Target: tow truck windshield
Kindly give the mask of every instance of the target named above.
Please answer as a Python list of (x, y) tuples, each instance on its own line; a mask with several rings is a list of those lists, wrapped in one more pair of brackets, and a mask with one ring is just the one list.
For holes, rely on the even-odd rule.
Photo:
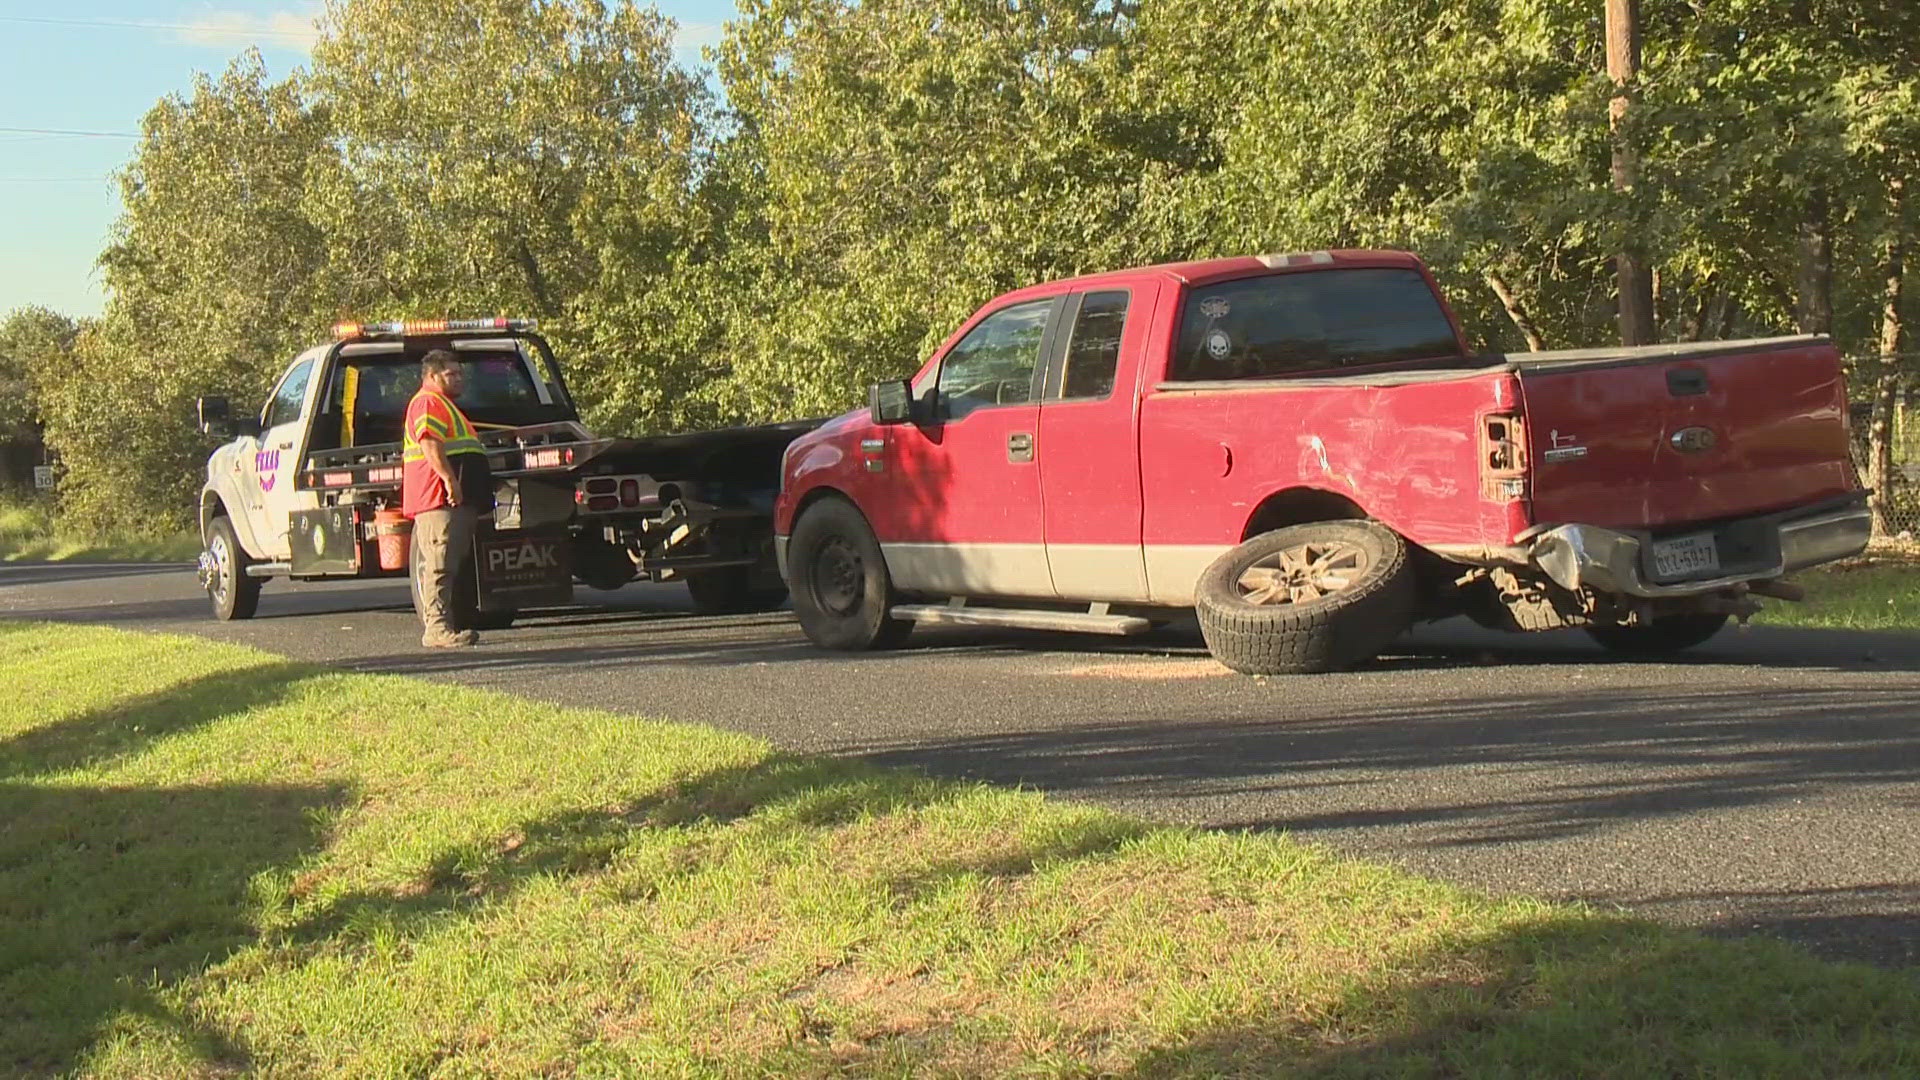
[[(399, 441), (406, 407), (419, 388), (421, 347), (400, 348), (383, 344), (347, 345), (334, 369), (324, 411), (341, 419), (340, 446), (352, 446)], [(559, 385), (541, 376), (531, 358), (510, 343), (476, 348), (462, 343), (456, 350), (465, 364), (466, 384), (455, 402), (475, 424), (520, 426), (576, 419), (576, 414)]]

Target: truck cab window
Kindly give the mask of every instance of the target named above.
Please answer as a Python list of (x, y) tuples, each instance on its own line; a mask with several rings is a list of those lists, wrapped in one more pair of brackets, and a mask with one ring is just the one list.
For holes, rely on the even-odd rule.
[(263, 428), (271, 428), (300, 419), (308, 385), (314, 364), (311, 358), (297, 365), (285, 376), (269, 401), (263, 415)]
[(1120, 347), (1130, 296), (1124, 291), (1089, 293), (1083, 298), (1068, 347), (1060, 397), (1067, 399), (1104, 399), (1110, 395), (1114, 386), (1120, 353)]
[(1173, 380), (1228, 380), (1269, 378), (1308, 373), (1329, 373), (1410, 361), (1439, 359), (1466, 360), (1452, 328), (1427, 280), (1415, 271), (1387, 268), (1360, 268), (1286, 273), (1224, 282), (1190, 290), (1183, 303), (1179, 335), (1170, 365)]
[(979, 408), (1025, 403), (1032, 400), (1034, 375), (1040, 359), (1041, 346), (1053, 301), (1049, 299), (1014, 305), (993, 314), (973, 328), (943, 359), (937, 384), (937, 417), (956, 420)]

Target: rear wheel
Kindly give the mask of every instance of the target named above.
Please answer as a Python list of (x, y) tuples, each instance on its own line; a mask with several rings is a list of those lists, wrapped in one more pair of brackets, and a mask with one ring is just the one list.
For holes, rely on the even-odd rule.
[(246, 571), (255, 562), (239, 544), (235, 530), (227, 516), (213, 518), (208, 529), (206, 550), (202, 557), (202, 576), (211, 601), (214, 616), (222, 621), (252, 618), (256, 612), (263, 580), (249, 576)]
[(769, 611), (778, 608), (787, 598), (786, 587), (756, 587), (756, 567), (740, 566), (688, 572), (686, 582), (695, 612), (704, 615), (737, 614)]
[(1312, 673), (1344, 669), (1365, 662), (1411, 625), (1416, 596), (1415, 577), (1404, 540), (1383, 525), (1365, 520), (1339, 520), (1293, 526), (1262, 534), (1228, 551), (1207, 568), (1196, 585), (1196, 612), (1210, 652), (1227, 667), (1248, 674)]
[(1723, 613), (1695, 613), (1658, 618), (1647, 624), (1630, 626), (1618, 625), (1594, 625), (1587, 628), (1590, 636), (1608, 650), (1622, 655), (1644, 657), (1657, 657), (1670, 655), (1704, 643), (1724, 628), (1730, 616)]
[(889, 615), (896, 598), (880, 546), (863, 516), (848, 502), (831, 498), (807, 509), (794, 528), (788, 554), (793, 606), (804, 631), (817, 646), (840, 651), (860, 651), (895, 647), (906, 639), (914, 624)]

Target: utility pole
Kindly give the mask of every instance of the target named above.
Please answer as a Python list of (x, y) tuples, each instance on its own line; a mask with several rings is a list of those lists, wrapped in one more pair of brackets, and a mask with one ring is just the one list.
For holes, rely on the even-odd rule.
[[(1612, 181), (1615, 192), (1630, 194), (1635, 182), (1638, 164), (1622, 130), (1640, 65), (1639, 0), (1605, 0), (1607, 65), (1616, 92), (1610, 103), (1610, 126), (1613, 133)], [(1651, 276), (1633, 228), (1625, 229), (1622, 249), (1615, 255), (1621, 340), (1624, 345), (1652, 344), (1655, 335)]]

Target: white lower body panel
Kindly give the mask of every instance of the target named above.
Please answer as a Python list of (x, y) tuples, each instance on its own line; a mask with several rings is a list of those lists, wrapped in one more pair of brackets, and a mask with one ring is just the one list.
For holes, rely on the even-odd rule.
[(1138, 548), (1128, 545), (954, 544), (897, 543), (881, 545), (893, 580), (900, 589), (939, 595), (1050, 598), (1191, 607), (1199, 573), (1232, 545), (1172, 545)]

